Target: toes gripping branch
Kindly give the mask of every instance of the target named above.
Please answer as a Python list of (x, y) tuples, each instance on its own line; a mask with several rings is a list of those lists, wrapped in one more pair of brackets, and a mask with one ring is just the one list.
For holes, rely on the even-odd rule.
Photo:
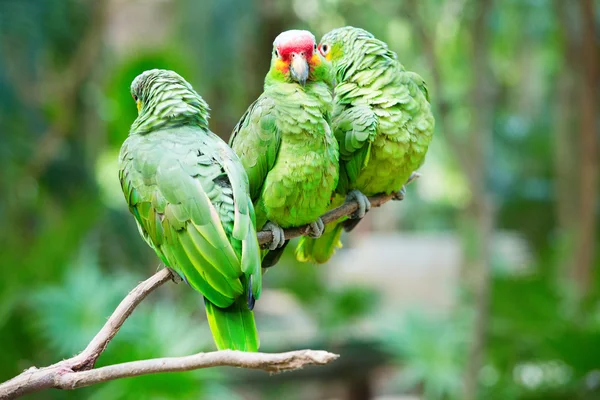
[(270, 221), (265, 224), (263, 230), (272, 232), (273, 239), (268, 248), (271, 250), (275, 250), (280, 247), (284, 245), (285, 241), (285, 234), (283, 229), (278, 225)]
[(411, 174), (407, 181), (398, 192), (395, 193), (393, 197), (394, 200), (398, 200), (400, 201), (404, 199), (406, 195), (406, 186), (411, 183), (417, 179), (421, 177), (421, 174), (415, 171), (415, 172), (411, 173)]
[(371, 204), (367, 196), (358, 190), (353, 190), (346, 196), (346, 202), (352, 202), (354, 201), (358, 203), (358, 207), (357, 211), (353, 213), (350, 217), (353, 219), (362, 219), (365, 215), (371, 208)]
[(318, 238), (322, 235), (324, 231), (325, 225), (322, 219), (319, 217), (318, 219), (310, 224), (310, 229), (308, 235), (312, 238)]

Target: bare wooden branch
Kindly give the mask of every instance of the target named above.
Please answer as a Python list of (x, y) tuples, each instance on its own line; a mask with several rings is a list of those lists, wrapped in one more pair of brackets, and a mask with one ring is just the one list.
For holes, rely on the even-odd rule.
[[(277, 372), (299, 369), (308, 365), (325, 365), (337, 359), (338, 355), (324, 351), (306, 350), (275, 354), (263, 353), (248, 353), (232, 351), (221, 351), (197, 354), (183, 357), (150, 359), (119, 364), (93, 369), (96, 361), (133, 311), (151, 292), (169, 280), (176, 278), (169, 269), (164, 268), (137, 286), (124, 298), (103, 327), (82, 352), (71, 358), (43, 368), (32, 367), (16, 377), (0, 385), (0, 399), (10, 399), (27, 394), (51, 388), (66, 389), (73, 389), (122, 378), (156, 373), (184, 371), (220, 366), (229, 366)], [(321, 217), (324, 223), (328, 224), (353, 213), (358, 209), (358, 203), (352, 200), (328, 212)], [(394, 194), (369, 197), (372, 207), (378, 207), (394, 198)], [(308, 234), (308, 226), (284, 230), (287, 239)], [(266, 244), (272, 240), (272, 232), (262, 231), (257, 234), (260, 244)]]
[(105, 324), (83, 351), (70, 359), (64, 360), (50, 366), (38, 369), (33, 367), (14, 378), (0, 385), (0, 399), (11, 398), (49, 388), (56, 387), (56, 381), (59, 375), (92, 369), (96, 361), (119, 330), (123, 324), (140, 302), (144, 300), (148, 294), (172, 278), (171, 270), (164, 268), (159, 271), (149, 278), (139, 284), (124, 298)]
[(151, 277), (141, 283), (136, 287), (124, 298), (103, 327), (82, 352), (69, 360), (70, 368), (74, 370), (90, 369), (94, 367), (96, 361), (105, 349), (108, 344), (116, 334), (122, 325), (141, 301), (145, 299), (148, 294), (172, 278), (171, 270), (167, 268), (163, 268)]
[[(249, 353), (233, 351), (220, 351), (181, 357), (150, 359), (119, 364), (93, 369), (96, 361), (133, 311), (151, 292), (169, 280), (176, 278), (169, 269), (164, 268), (137, 286), (124, 298), (103, 327), (82, 352), (71, 358), (43, 368), (32, 367), (16, 377), (0, 385), (0, 399), (10, 399), (27, 394), (51, 388), (64, 389), (73, 389), (122, 378), (158, 373), (184, 371), (220, 366), (228, 366), (277, 372), (299, 369), (309, 365), (325, 365), (337, 359), (338, 355), (324, 351), (304, 350), (276, 354), (262, 353)], [(353, 201), (344, 204), (328, 212), (321, 217), (324, 223), (328, 224), (353, 213), (358, 209), (358, 203)], [(308, 226), (284, 230), (287, 239), (308, 234)], [(394, 194), (369, 197), (372, 207), (378, 207), (392, 199)], [(262, 231), (257, 234), (260, 244), (268, 244), (272, 239), (272, 232)]]
[(93, 369), (96, 361), (133, 311), (151, 292), (169, 280), (175, 278), (170, 269), (164, 268), (137, 286), (124, 298), (103, 327), (82, 352), (71, 358), (43, 368), (32, 367), (16, 377), (0, 385), (0, 399), (10, 399), (27, 394), (51, 388), (66, 389), (73, 389), (120, 378), (157, 373), (183, 371), (220, 366), (229, 366), (264, 370), (270, 372), (277, 372), (298, 369), (308, 365), (324, 365), (336, 359), (338, 355), (323, 351), (305, 350), (278, 354), (258, 353), (248, 353), (233, 351), (221, 351), (206, 353), (199, 353), (191, 356), (143, 360), (119, 364)]
[(338, 355), (324, 351), (302, 350), (283, 353), (251, 353), (228, 350), (224, 350), (181, 357), (151, 359), (112, 365), (95, 369), (80, 371), (74, 371), (66, 365), (57, 365), (40, 369), (31, 368), (18, 376), (0, 386), (0, 399), (9, 399), (26, 394), (52, 388), (70, 390), (121, 378), (168, 372), (181, 372), (213, 367), (226, 366), (260, 370), (275, 373), (300, 369), (309, 365), (325, 365), (337, 359)]
[[(321, 216), (324, 224), (328, 224), (341, 218), (350, 215), (356, 211), (359, 206), (357, 202), (353, 201), (351, 202), (347, 202), (340, 206), (328, 212)], [(305, 225), (300, 227), (287, 229), (284, 230), (285, 238), (290, 239), (307, 235), (309, 231), (309, 225)], [(394, 193), (387, 195), (385, 194), (369, 197), (371, 207), (378, 207), (391, 200), (394, 197)], [(265, 245), (271, 242), (273, 238), (271, 231), (261, 231), (257, 233), (258, 240), (260, 245)]]

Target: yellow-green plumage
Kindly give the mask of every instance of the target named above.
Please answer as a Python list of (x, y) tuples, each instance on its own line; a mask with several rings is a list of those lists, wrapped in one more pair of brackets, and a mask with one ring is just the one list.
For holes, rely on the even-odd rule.
[[(268, 220), (284, 228), (299, 226), (313, 222), (327, 210), (333, 190), (337, 184), (339, 163), (337, 142), (331, 131), (329, 123), (332, 100), (330, 67), (317, 53), (307, 56), (311, 61), (310, 72), (304, 86), (277, 67), (285, 68), (285, 61), (277, 50), (277, 39), (270, 71), (265, 79), (264, 92), (250, 107), (234, 129), (230, 144), (241, 160), (249, 177), (250, 190), (257, 214), (257, 226), (260, 230)], [(300, 36), (311, 37), (315, 46), (313, 35), (305, 31), (288, 31), (289, 35), (298, 32)], [(313, 52), (313, 44), (308, 49)]]
[(303, 236), (299, 242), (296, 251), (296, 255), (299, 262), (309, 262), (326, 263), (333, 254), (333, 250), (337, 248), (341, 248), (341, 235), (343, 231), (343, 227), (341, 223), (332, 223), (327, 226), (322, 236), (317, 239), (314, 239)]
[(269, 219), (284, 228), (303, 225), (313, 221), (326, 211), (338, 177), (338, 147), (325, 116), (332, 97), (325, 83), (308, 83), (304, 88), (292, 83), (282, 83), (266, 86), (265, 91), (253, 105), (237, 126), (230, 143), (235, 152), (239, 155), (249, 175), (251, 192), (255, 203), (259, 230)]
[[(368, 196), (384, 193), (388, 194), (399, 191), (411, 174), (422, 165), (434, 131), (434, 120), (425, 83), (418, 74), (405, 70), (394, 52), (388, 49), (387, 45), (362, 29), (351, 27), (344, 27), (328, 32), (321, 40), (319, 48), (332, 63), (337, 84), (335, 88), (332, 128), (340, 147), (340, 179), (336, 192), (342, 197), (355, 188)], [(304, 261), (323, 262), (330, 258), (339, 242), (325, 237), (314, 239), (303, 237), (297, 249), (297, 259)], [(325, 250), (321, 246), (306, 243), (314, 240), (334, 243)], [(318, 260), (310, 250), (320, 248)]]
[(139, 100), (141, 107), (138, 118), (134, 121), (129, 136), (122, 146), (119, 160), (121, 185), (130, 209), (135, 218), (142, 236), (166, 265), (172, 268), (191, 286), (204, 295), (209, 324), (218, 348), (248, 351), (256, 351), (260, 345), (251, 307), (260, 296), (261, 286), (260, 254), (256, 234), (254, 210), (248, 191), (247, 177), (237, 156), (220, 138), (207, 129), (208, 106), (186, 81), (172, 71), (152, 70), (139, 75), (132, 84), (132, 95)]

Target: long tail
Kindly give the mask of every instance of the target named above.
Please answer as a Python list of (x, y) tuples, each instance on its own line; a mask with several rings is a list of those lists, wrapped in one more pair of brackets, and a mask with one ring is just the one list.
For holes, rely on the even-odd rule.
[(322, 236), (316, 239), (305, 236), (301, 237), (296, 250), (296, 257), (299, 262), (305, 262), (326, 263), (335, 253), (337, 248), (341, 248), (342, 246), (340, 239), (343, 226), (339, 221), (338, 223), (328, 225)]
[(205, 299), (205, 303), (206, 311), (211, 331), (216, 345), (219, 350), (229, 349), (250, 352), (254, 352), (258, 351), (260, 342), (253, 313), (248, 307), (246, 296), (240, 296), (229, 308), (219, 308)]

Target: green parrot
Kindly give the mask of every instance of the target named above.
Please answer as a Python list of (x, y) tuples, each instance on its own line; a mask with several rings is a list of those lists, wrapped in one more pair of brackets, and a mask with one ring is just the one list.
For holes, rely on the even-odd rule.
[(260, 297), (262, 283), (260, 251), (256, 235), (254, 209), (249, 195), (247, 176), (238, 158), (228, 145), (208, 129), (209, 108), (207, 104), (182, 77), (172, 71), (155, 69), (143, 73), (135, 78), (131, 86), (131, 93), (138, 106), (138, 115), (121, 149), (119, 158), (120, 168), (119, 177), (124, 195), (142, 236), (163, 262), (178, 273), (184, 281), (203, 295), (209, 323), (217, 348), (247, 351), (258, 351), (259, 339), (252, 310), (255, 302)]
[[(423, 164), (434, 130), (434, 120), (425, 83), (418, 74), (406, 70), (386, 44), (365, 30), (352, 27), (337, 28), (324, 35), (317, 49), (332, 65), (336, 83), (332, 119), (332, 129), (340, 147), (340, 177), (332, 207), (340, 205), (344, 200), (343, 195), (353, 197), (359, 202), (361, 210), (368, 210), (371, 206), (365, 196), (396, 193), (394, 198), (400, 200), (404, 197), (405, 185), (419, 175), (413, 172)], [(296, 251), (297, 260), (324, 263), (334, 254), (336, 247), (341, 247), (340, 238), (343, 226), (350, 231), (360, 220), (356, 218), (329, 225), (323, 235), (318, 240), (302, 237)]]
[(229, 144), (240, 158), (249, 177), (250, 193), (255, 206), (257, 228), (272, 231), (274, 239), (268, 248), (272, 251), (263, 261), (263, 268), (275, 264), (287, 242), (282, 229), (310, 224), (310, 236), (319, 238), (325, 227), (320, 217), (327, 209), (338, 180), (339, 158), (338, 144), (331, 131), (329, 123), (332, 103), (331, 83), (332, 78), (330, 65), (318, 54), (315, 38), (309, 31), (291, 30), (280, 34), (274, 41), (270, 69), (265, 79), (264, 91), (250, 107), (235, 127)]

